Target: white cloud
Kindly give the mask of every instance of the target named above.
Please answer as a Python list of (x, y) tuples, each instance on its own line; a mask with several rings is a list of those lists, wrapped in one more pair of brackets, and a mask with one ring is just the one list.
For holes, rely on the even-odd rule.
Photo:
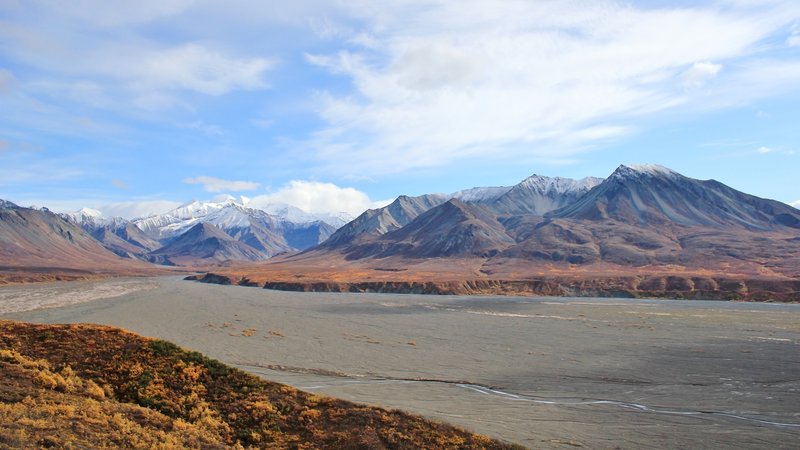
[(273, 193), (266, 195), (257, 196), (251, 199), (247, 206), (257, 208), (272, 204), (288, 204), (310, 213), (319, 214), (337, 214), (343, 212), (355, 217), (368, 209), (383, 206), (387, 203), (372, 201), (367, 194), (351, 187), (340, 187), (332, 183), (326, 183), (313, 181), (293, 180)]
[(789, 203), (789, 205), (795, 208), (796, 208), (800, 209), (800, 200), (799, 200)]
[(100, 211), (105, 217), (122, 217), (129, 220), (163, 213), (171, 210), (181, 205), (179, 202), (166, 200), (149, 200), (103, 203), (95, 199), (46, 200), (36, 199), (10, 199), (16, 203), (23, 206), (29, 206), (46, 207), (55, 212), (65, 213), (77, 211), (80, 209), (88, 207)]
[(248, 90), (265, 88), (267, 85), (263, 78), (265, 72), (273, 67), (273, 62), (264, 58), (235, 58), (197, 44), (187, 44), (176, 47), (151, 51), (138, 55), (134, 55), (130, 63), (119, 66), (119, 61), (114, 61), (115, 66), (107, 65), (102, 69), (125, 79), (137, 90), (147, 91), (153, 89), (186, 89), (209, 95), (221, 95), (234, 90)]
[(699, 62), (694, 64), (682, 74), (683, 81), (683, 85), (688, 88), (694, 88), (701, 87), (710, 80), (716, 77), (723, 68), (722, 64), (717, 64), (710, 62)]
[[(713, 6), (646, 8), (633, 3), (568, 1), (554, 2), (417, 0), (386, 2), (353, 1), (346, 3), (347, 13), (365, 25), (353, 32), (348, 46), (335, 53), (306, 55), (309, 63), (350, 79), (355, 90), (343, 93), (323, 92), (318, 94), (319, 114), (328, 123), (306, 144), (324, 168), (345, 175), (399, 172), (444, 165), (459, 159), (567, 158), (598, 143), (598, 132), (606, 142), (632, 132), (637, 119), (662, 110), (716, 107), (796, 87), (784, 74), (793, 68), (777, 69), (764, 60), (761, 74), (740, 75), (738, 70), (749, 71), (751, 66), (733, 64), (758, 54), (758, 44), (798, 16), (798, 7), (788, 2), (767, 4), (735, 3), (716, 10)], [(359, 46), (358, 36), (369, 36), (369, 45)], [(747, 83), (758, 85), (750, 94)]]
[(758, 154), (759, 153), (762, 154), (766, 154), (772, 152), (773, 150), (772, 148), (764, 146), (762, 146), (757, 149)]
[[(179, 13), (188, 6), (188, 2), (182, 1), (160, 6), (157, 2), (134, 2), (129, 5), (83, 0), (80, 5), (45, 2), (37, 6), (33, 1), (14, 22), (3, 22), (0, 28), (0, 39), (9, 43), (3, 50), (4, 55), (37, 70), (35, 78), (27, 80), (25, 86), (30, 94), (44, 94), (53, 99), (64, 99), (97, 108), (118, 110), (130, 113), (131, 106), (148, 111), (186, 106), (187, 93), (217, 96), (240, 90), (258, 90), (270, 87), (265, 77), (276, 65), (275, 59), (261, 55), (243, 55), (232, 48), (250, 48), (246, 46), (226, 45), (216, 39), (185, 39), (178, 41), (145, 39), (137, 28), (142, 23)], [(0, 90), (8, 84), (0, 71)], [(44, 23), (57, 24), (45, 28)]]
[(235, 181), (225, 180), (217, 178), (205, 176), (199, 176), (197, 177), (184, 179), (183, 182), (187, 184), (202, 184), (204, 189), (209, 192), (229, 192), (248, 191), (257, 189), (260, 185), (260, 183), (248, 181)]
[(135, 201), (110, 203), (99, 206), (95, 208), (102, 212), (106, 217), (122, 217), (130, 220), (135, 218), (146, 217), (157, 214), (161, 214), (176, 208), (182, 204), (178, 202), (165, 200), (146, 200), (144, 201)]

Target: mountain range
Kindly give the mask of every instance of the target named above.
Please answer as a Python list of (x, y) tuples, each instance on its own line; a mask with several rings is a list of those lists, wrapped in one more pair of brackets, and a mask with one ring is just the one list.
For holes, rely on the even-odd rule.
[[(107, 218), (90, 209), (60, 216), (63, 229), (82, 231), (80, 243), (101, 244), (108, 253), (159, 264), (206, 266), (235, 261), (255, 261), (237, 279), (281, 282), (305, 277), (322, 282), (331, 279), (357, 281), (376, 277), (383, 280), (422, 278), (461, 280), (523, 280), (547, 274), (567, 275), (672, 273), (687, 276), (700, 273), (763, 278), (800, 279), (800, 211), (788, 205), (743, 193), (716, 181), (692, 179), (664, 167), (652, 165), (622, 165), (605, 179), (588, 177), (580, 180), (534, 175), (513, 186), (479, 187), (448, 194), (401, 196), (383, 208), (372, 209), (339, 227), (291, 207), (273, 207), (268, 211), (248, 207), (245, 202), (229, 197), (209, 202), (192, 202), (160, 215), (129, 221), (119, 218)], [(9, 236), (23, 228), (34, 234), (25, 224), (4, 220), (4, 235)], [(55, 223), (52, 212), (28, 210), (46, 222)], [(6, 238), (3, 251), (10, 255), (12, 239)], [(43, 252), (31, 241), (29, 253)], [(23, 208), (3, 206), (2, 210), (27, 210)]]
[(202, 265), (234, 260), (247, 260), (254, 261), (266, 259), (277, 254), (310, 248), (326, 240), (344, 220), (344, 216), (323, 216), (327, 222), (316, 216), (288, 205), (267, 205), (275, 214), (246, 206), (246, 200), (227, 196), (207, 202), (192, 201), (165, 213), (129, 221), (120, 217), (106, 218), (98, 211), (86, 208), (73, 213), (61, 214), (64, 218), (80, 226), (108, 249), (121, 256), (167, 265)]
[[(340, 229), (319, 246), (237, 270), (230, 281), (244, 279), (249, 284), (292, 289), (350, 290), (373, 289), (390, 291), (400, 289), (450, 291), (450, 287), (420, 287), (426, 280), (459, 283), (455, 293), (506, 292), (511, 282), (527, 282), (518, 289), (531, 289), (531, 280), (557, 280), (548, 288), (572, 293), (575, 280), (610, 280), (627, 291), (688, 290), (690, 295), (758, 297), (760, 291), (755, 290), (752, 280), (776, 280), (784, 294), (799, 299), (800, 275), (800, 211), (781, 202), (764, 199), (740, 192), (716, 181), (692, 179), (664, 167), (652, 165), (622, 165), (605, 179), (589, 178), (578, 180), (533, 176), (512, 187), (473, 188), (448, 196), (400, 197), (387, 207), (367, 211)], [(597, 293), (618, 289), (594, 286)]]
[[(338, 250), (352, 259), (395, 256), (424, 257), (456, 255), (522, 257), (574, 263), (605, 261), (624, 264), (680, 263), (693, 248), (680, 244), (702, 230), (713, 230), (719, 238), (731, 232), (747, 238), (739, 244), (743, 249), (758, 247), (747, 239), (760, 240), (760, 232), (783, 232), (800, 236), (800, 211), (780, 202), (763, 199), (737, 191), (718, 182), (696, 180), (660, 166), (643, 165), (639, 166), (621, 166), (606, 179), (586, 178), (579, 180), (533, 176), (510, 188), (476, 188), (458, 193), (450, 199), (442, 196), (401, 197), (387, 207), (368, 211), (340, 229), (327, 241), (311, 252)], [(696, 236), (691, 242), (698, 244)]]

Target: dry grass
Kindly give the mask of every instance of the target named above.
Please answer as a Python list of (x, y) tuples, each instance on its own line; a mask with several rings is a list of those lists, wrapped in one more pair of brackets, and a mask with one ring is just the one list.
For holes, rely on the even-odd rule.
[(432, 422), (398, 411), (391, 411), (308, 394), (287, 386), (265, 381), (164, 341), (146, 339), (118, 329), (86, 325), (36, 325), (3, 321), (0, 328), (0, 448), (224, 448), (398, 448), (402, 449), (431, 448), (513, 448), (508, 445), (446, 425)]
[(580, 265), (516, 258), (440, 258), (418, 259), (397, 258), (350, 260), (335, 252), (311, 253), (275, 258), (269, 261), (217, 268), (209, 276), (209, 282), (237, 284), (237, 280), (247, 279), (247, 286), (268, 287), (272, 289), (320, 292), (376, 292), (485, 295), (606, 296), (682, 298), (800, 302), (800, 276), (774, 272), (765, 273), (761, 264), (753, 261), (727, 262), (710, 267), (671, 264), (630, 267), (601, 262)]

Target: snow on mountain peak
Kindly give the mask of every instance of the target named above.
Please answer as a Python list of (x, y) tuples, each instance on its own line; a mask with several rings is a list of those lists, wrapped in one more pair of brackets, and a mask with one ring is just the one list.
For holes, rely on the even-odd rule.
[(651, 176), (662, 175), (672, 176), (677, 175), (677, 172), (663, 166), (655, 164), (631, 164), (629, 165), (623, 165), (619, 166), (612, 176), (617, 175), (642, 174)]
[(260, 205), (256, 208), (251, 208), (246, 205), (251, 201), (246, 197), (235, 198), (229, 195), (222, 195), (205, 202), (201, 201), (192, 201), (163, 214), (152, 216), (134, 221), (137, 226), (149, 235), (159, 239), (167, 238), (184, 232), (198, 223), (209, 223), (226, 230), (249, 227), (252, 223), (277, 222), (288, 222), (296, 224), (307, 224), (319, 221), (325, 222), (337, 228), (352, 220), (352, 217), (345, 217), (338, 215), (321, 215), (311, 214), (285, 203), (279, 203)]
[(507, 192), (512, 188), (509, 186), (494, 186), (490, 187), (476, 187), (469, 189), (458, 191), (450, 195), (451, 198), (456, 198), (465, 202), (473, 202), (490, 201), (496, 199)]
[(602, 182), (602, 179), (591, 177), (587, 177), (577, 180), (569, 178), (543, 176), (534, 174), (521, 182), (518, 186), (523, 186), (531, 189), (535, 189), (544, 192), (552, 192), (560, 194), (584, 190), (588, 190)]
[(81, 215), (88, 216), (86, 217), (100, 218), (104, 217), (104, 214), (100, 211), (96, 209), (85, 207), (86, 208), (82, 208), (76, 212), (76, 214)]

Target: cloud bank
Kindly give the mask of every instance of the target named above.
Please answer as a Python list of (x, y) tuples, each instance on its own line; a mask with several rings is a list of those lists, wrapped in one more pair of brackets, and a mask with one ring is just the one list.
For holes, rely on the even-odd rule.
[[(550, 2), (456, 0), (380, 2), (348, 1), (345, 13), (362, 25), (350, 31), (347, 43), (336, 52), (306, 54), (309, 63), (350, 81), (353, 90), (318, 92), (319, 114), (327, 124), (307, 143), (325, 169), (345, 174), (406, 172), (468, 159), (489, 160), (529, 158), (565, 158), (636, 131), (638, 120), (660, 114), (730, 106), (797, 87), (790, 79), (800, 77), (800, 64), (768, 57), (760, 43), (779, 33), (800, 14), (800, 4), (789, 2), (724, 2), (704, 5), (649, 8), (636, 3), (568, 1)], [(340, 35), (348, 28), (328, 26)]]
[(367, 194), (351, 187), (340, 187), (332, 183), (328, 183), (312, 181), (292, 180), (286, 185), (271, 194), (257, 196), (251, 199), (247, 206), (257, 208), (272, 204), (288, 204), (310, 213), (335, 215), (343, 212), (351, 216), (356, 216), (368, 209), (383, 206), (388, 202), (382, 201), (372, 201)]
[(200, 184), (208, 192), (216, 193), (223, 192), (230, 192), (251, 191), (257, 189), (260, 185), (260, 183), (248, 181), (235, 181), (225, 180), (217, 178), (205, 176), (199, 176), (197, 177), (184, 179), (183, 182), (187, 184)]

